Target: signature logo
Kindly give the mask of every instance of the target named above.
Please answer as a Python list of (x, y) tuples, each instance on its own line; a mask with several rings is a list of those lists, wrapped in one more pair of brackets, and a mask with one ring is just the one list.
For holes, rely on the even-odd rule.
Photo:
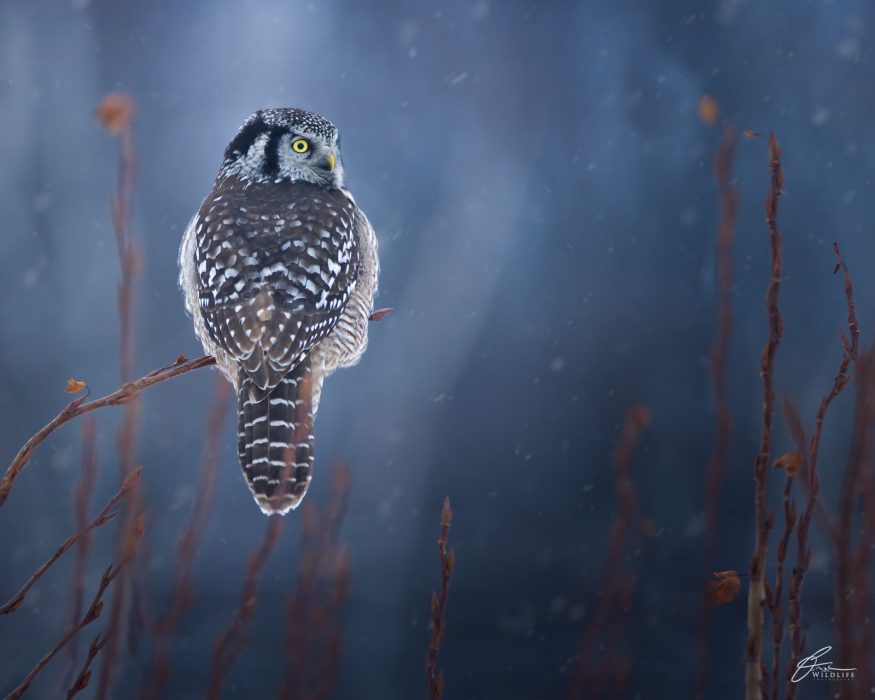
[(809, 656), (800, 660), (790, 682), (797, 683), (810, 675), (813, 678), (823, 680), (854, 680), (856, 668), (837, 668), (833, 666), (831, 661), (821, 661), (822, 658), (832, 650), (832, 646), (826, 646)]

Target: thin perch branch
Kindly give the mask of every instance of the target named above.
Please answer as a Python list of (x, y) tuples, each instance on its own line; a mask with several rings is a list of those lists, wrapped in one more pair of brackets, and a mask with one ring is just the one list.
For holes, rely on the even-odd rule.
[(60, 427), (77, 417), (100, 408), (122, 405), (147, 388), (200, 368), (214, 365), (216, 360), (208, 355), (192, 360), (182, 357), (173, 365), (156, 370), (137, 380), (123, 385), (115, 391), (103, 397), (87, 402), (88, 393), (73, 400), (54, 418), (27, 441), (10, 464), (0, 482), (0, 508), (5, 504), (15, 480), (26, 466), (35, 449)]

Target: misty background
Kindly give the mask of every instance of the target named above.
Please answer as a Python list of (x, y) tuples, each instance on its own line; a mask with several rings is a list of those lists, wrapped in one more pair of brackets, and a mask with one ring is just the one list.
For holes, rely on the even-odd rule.
[[(642, 514), (653, 520), (653, 537), (633, 540), (623, 565), (638, 578), (620, 649), (633, 659), (628, 695), (645, 698), (690, 696), (703, 575), (704, 473), (713, 438), (713, 395), (706, 370), (715, 317), (714, 235), (719, 215), (711, 165), (721, 128), (701, 123), (697, 104), (706, 93), (740, 129), (775, 130), (783, 146), (786, 185), (780, 218), (786, 247), (781, 301), (787, 331), (778, 356), (777, 389), (796, 400), (808, 427), (840, 360), (844, 305), (840, 280), (833, 277), (832, 242), (838, 240), (854, 275), (864, 344), (875, 324), (873, 161), (875, 157), (872, 3), (861, 0), (542, 2), (446, 0), (435, 2), (244, 1), (119, 3), (106, 0), (0, 2), (0, 461), (8, 465), (21, 444), (69, 400), (62, 387), (73, 376), (102, 396), (118, 386), (117, 256), (107, 203), (115, 187), (117, 143), (94, 123), (94, 108), (108, 91), (126, 91), (135, 98), (139, 172), (132, 229), (145, 258), (138, 289), (136, 376), (201, 352), (176, 285), (176, 253), (183, 230), (212, 184), (226, 144), (250, 112), (268, 106), (299, 106), (324, 114), (340, 128), (348, 184), (378, 232), (382, 270), (377, 307), (395, 306), (394, 314), (371, 327), (369, 349), (361, 364), (327, 380), (316, 425), (316, 466), (309, 499), (324, 504), (331, 461), (346, 458), (354, 478), (342, 537), (352, 549), (352, 577), (337, 698), (423, 698), (430, 590), (439, 582), (435, 541), (443, 496), (452, 499), (457, 563), (441, 660), (449, 700), (565, 697), (583, 629), (596, 609), (607, 536), (617, 512), (611, 458), (626, 411), (636, 402), (648, 405), (653, 418), (633, 468)], [(758, 357), (767, 332), (762, 302), (768, 278), (768, 244), (762, 206), (768, 183), (767, 141), (741, 138), (734, 170), (743, 201), (735, 248), (735, 319), (728, 372), (735, 432), (721, 500), (717, 569), (746, 570), (753, 546), (752, 466), (759, 430)], [(143, 393), (139, 454), (150, 517), (147, 533), (152, 608), (165, 610), (179, 534), (190, 516), (215, 372), (201, 369)], [(169, 698), (202, 698), (214, 638), (227, 624), (239, 597), (247, 558), (266, 526), (241, 476), (229, 410), (216, 498), (195, 566), (198, 596), (173, 644)], [(73, 529), (72, 496), (81, 466), (78, 424), (58, 430), (34, 455), (0, 514), (0, 597), (7, 598)], [(293, 512), (262, 580), (251, 643), (232, 671), (226, 698), (272, 697), (284, 674), (283, 635), (286, 598), (294, 589), (299, 527)], [(0, 692), (9, 692), (60, 636), (67, 611), (71, 552), (32, 590), (23, 609), (0, 621)], [(745, 622), (743, 597), (715, 610), (708, 697), (738, 697), (742, 689)], [(809, 640), (819, 647), (835, 643), (831, 626), (834, 560), (814, 524), (815, 557), (804, 591)], [(852, 396), (838, 398), (826, 423), (820, 470), (825, 501), (833, 507), (847, 448)], [(93, 512), (119, 487), (114, 435), (121, 411), (98, 412), (101, 464)], [(96, 531), (85, 595), (90, 596), (115, 548), (115, 525)], [(125, 661), (115, 696), (132, 697), (150, 658), (142, 653)], [(59, 664), (47, 669), (33, 696), (51, 697)], [(793, 449), (780, 417), (774, 453)]]

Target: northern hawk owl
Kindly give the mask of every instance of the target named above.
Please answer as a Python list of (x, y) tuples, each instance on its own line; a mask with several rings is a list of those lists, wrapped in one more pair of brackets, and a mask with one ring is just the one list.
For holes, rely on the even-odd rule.
[(354, 365), (366, 349), (369, 318), (378, 281), (377, 244), (373, 228), (344, 185), (338, 130), (322, 116), (298, 109), (262, 109), (249, 117), (229, 144), (214, 185), (184, 233), (179, 260), (181, 289), (198, 338), (237, 392), (238, 456), (247, 482), (262, 512), (285, 514), (300, 503), (311, 481), (313, 458), (313, 425), (324, 379), (339, 367)]

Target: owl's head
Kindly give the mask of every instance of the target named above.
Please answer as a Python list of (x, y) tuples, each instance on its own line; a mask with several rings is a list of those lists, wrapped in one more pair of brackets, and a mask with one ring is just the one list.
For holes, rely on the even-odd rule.
[(221, 174), (259, 182), (304, 181), (319, 185), (339, 187), (343, 185), (343, 174), (337, 129), (331, 122), (317, 114), (294, 108), (275, 108), (256, 111), (246, 120), (226, 149)]

